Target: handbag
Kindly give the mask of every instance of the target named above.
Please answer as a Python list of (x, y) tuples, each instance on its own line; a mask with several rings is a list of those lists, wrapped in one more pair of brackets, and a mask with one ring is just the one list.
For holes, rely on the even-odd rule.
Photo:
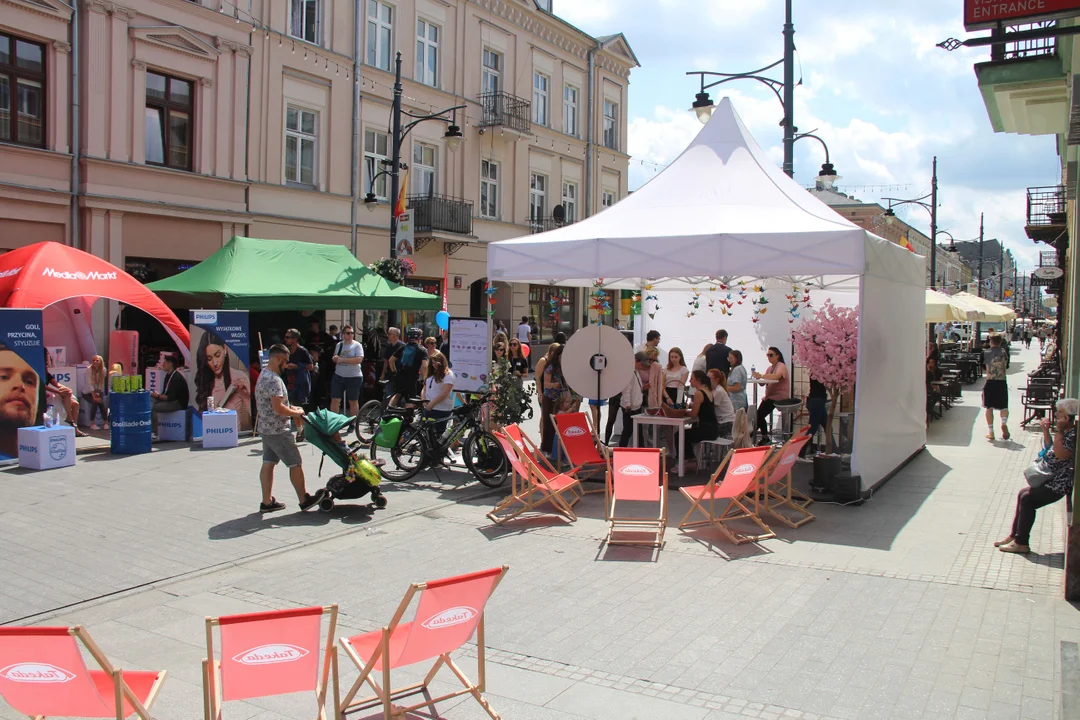
[(1024, 475), (1030, 487), (1037, 488), (1042, 486), (1053, 477), (1053, 473), (1047, 471), (1041, 463), (1037, 461), (1024, 470)]

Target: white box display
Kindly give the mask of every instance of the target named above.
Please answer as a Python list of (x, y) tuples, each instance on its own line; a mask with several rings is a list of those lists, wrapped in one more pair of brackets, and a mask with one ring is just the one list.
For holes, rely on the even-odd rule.
[(202, 443), (204, 448), (223, 448), (238, 447), (238, 419), (235, 411), (230, 410), (225, 412), (202, 412)]
[(186, 440), (187, 434), (187, 422), (188, 410), (184, 409), (177, 411), (158, 414), (158, 429), (157, 429), (159, 440), (165, 442), (182, 442)]
[(20, 467), (39, 470), (51, 469), (75, 465), (76, 456), (75, 431), (71, 425), (59, 425), (49, 428), (38, 426), (18, 429), (19, 461)]

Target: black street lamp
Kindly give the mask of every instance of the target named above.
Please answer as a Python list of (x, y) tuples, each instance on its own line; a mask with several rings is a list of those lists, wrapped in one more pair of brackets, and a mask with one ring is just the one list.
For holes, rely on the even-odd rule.
[[(456, 123), (456, 111), (468, 107), (464, 105), (459, 105), (428, 114), (420, 115), (402, 109), (401, 53), (397, 52), (395, 63), (395, 79), (392, 110), (392, 156), (390, 161), (382, 161), (388, 168), (375, 173), (370, 180), (369, 189), (364, 201), (370, 212), (374, 211), (378, 203), (374, 190), (376, 180), (383, 175), (388, 175), (390, 179), (390, 205), (392, 214), (390, 225), (390, 258), (397, 258), (397, 231), (398, 219), (392, 215), (398, 204), (400, 191), (398, 186), (399, 170), (408, 167), (401, 160), (401, 148), (408, 133), (420, 123), (430, 120), (434, 120), (449, 124), (444, 137), (448, 151), (455, 152), (465, 140), (460, 128)], [(414, 119), (403, 127), (401, 118), (403, 114)], [(453, 116), (449, 118), (442, 116), (453, 111)]]
[[(938, 234), (937, 221), (938, 193), (937, 160), (936, 155), (933, 159), (932, 172), (932, 185), (931, 192), (923, 196), (912, 199), (882, 198), (890, 203), (885, 213), (887, 223), (891, 223), (891, 218), (895, 217), (894, 207), (911, 204), (919, 206), (930, 212), (931, 268), (931, 290), (937, 283), (936, 273), (937, 245), (936, 238)], [(925, 202), (926, 198), (930, 198), (930, 203)]]
[[(756, 80), (768, 86), (780, 100), (784, 110), (784, 117), (781, 124), (784, 129), (784, 153), (783, 170), (789, 177), (793, 177), (793, 148), (796, 137), (797, 129), (794, 125), (794, 27), (792, 19), (792, 0), (785, 0), (784, 49), (784, 57), (780, 60), (756, 70), (743, 73), (722, 73), (703, 71), (689, 71), (686, 75), (700, 75), (700, 90), (691, 106), (701, 122), (706, 124), (715, 107), (707, 91), (712, 88), (733, 80), (748, 79)], [(760, 74), (783, 64), (783, 81)], [(721, 78), (706, 85), (706, 76)]]

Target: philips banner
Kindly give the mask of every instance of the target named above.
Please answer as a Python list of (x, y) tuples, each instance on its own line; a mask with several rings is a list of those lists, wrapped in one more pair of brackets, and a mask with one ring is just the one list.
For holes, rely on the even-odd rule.
[(40, 309), (0, 309), (0, 462), (18, 458), (18, 432), (20, 428), (42, 425), (45, 407), (44, 392), (46, 381), (45, 351), (42, 332), (43, 314)]
[(233, 310), (192, 310), (190, 314), (190, 327), (191, 356), (194, 367), (190, 396), (192, 404), (200, 413), (212, 408), (234, 410), (237, 414), (237, 427), (240, 432), (252, 430), (251, 391), (248, 366), (249, 356), (249, 319), (247, 311)]

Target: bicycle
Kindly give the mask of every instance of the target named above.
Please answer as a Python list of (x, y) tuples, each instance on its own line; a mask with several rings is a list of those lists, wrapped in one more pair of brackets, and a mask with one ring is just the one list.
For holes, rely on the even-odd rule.
[[(373, 442), (370, 446), (370, 458), (374, 462), (382, 459), (383, 463), (379, 468), (384, 478), (395, 481), (411, 479), (426, 466), (438, 467), (449, 452), (450, 448), (464, 437), (462, 457), (465, 466), (480, 482), (489, 487), (498, 487), (505, 483), (507, 460), (495, 436), (483, 427), (480, 416), (483, 404), (492, 398), (488, 393), (453, 410), (450, 418), (415, 418), (415, 409), (385, 408), (384, 413), (402, 413), (404, 425), (394, 446), (387, 448)], [(452, 422), (449, 432), (442, 433), (443, 437), (436, 437), (435, 427)]]
[[(397, 414), (401, 407), (392, 407), (377, 399), (373, 399), (366, 402), (359, 410), (350, 429), (354, 432), (356, 439), (362, 446), (367, 447), (371, 444), (379, 429), (380, 423), (384, 415), (390, 415)], [(402, 407), (421, 405), (423, 401), (419, 398), (409, 398)]]

